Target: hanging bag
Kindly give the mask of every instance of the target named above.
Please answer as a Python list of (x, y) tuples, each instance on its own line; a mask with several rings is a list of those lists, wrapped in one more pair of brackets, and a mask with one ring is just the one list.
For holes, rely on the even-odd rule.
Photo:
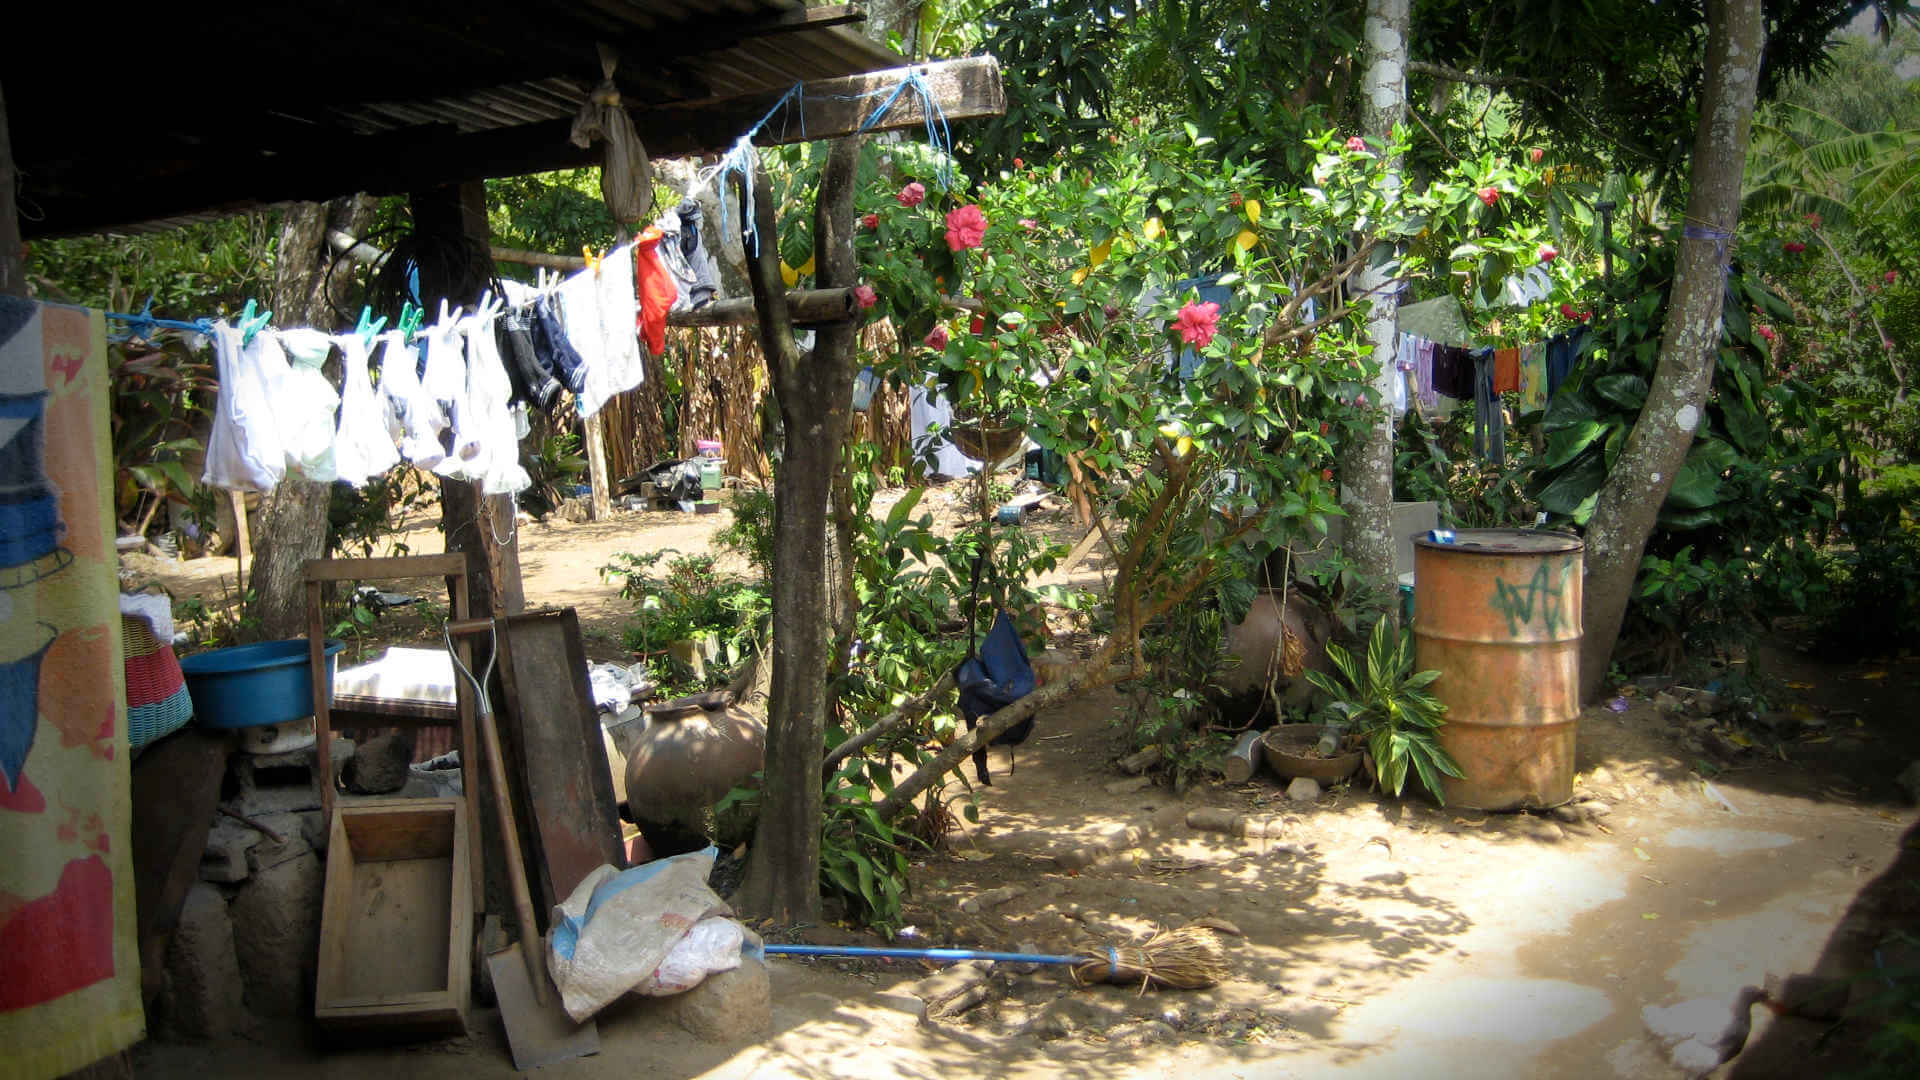
[[(997, 606), (994, 622), (983, 643), (976, 641), (974, 612), (969, 615), (969, 649), (955, 673), (960, 709), (969, 731), (974, 730), (978, 720), (1020, 700), (1036, 688), (1036, 677), (1025, 647), (1006, 608)], [(1017, 746), (1030, 738), (1036, 721), (1030, 716), (990, 740), (990, 745)], [(991, 787), (985, 746), (975, 749), (973, 759), (980, 784)], [(986, 555), (985, 550), (973, 560), (971, 594), (977, 614), (980, 579)]]

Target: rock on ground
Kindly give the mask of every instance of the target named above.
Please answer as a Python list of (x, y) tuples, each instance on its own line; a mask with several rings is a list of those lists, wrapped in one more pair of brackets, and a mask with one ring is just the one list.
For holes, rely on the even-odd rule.
[(413, 753), (412, 739), (406, 735), (390, 734), (373, 738), (358, 746), (343, 768), (343, 778), (349, 790), (358, 794), (373, 795), (387, 794), (398, 791), (407, 784), (410, 774), (409, 767)]
[(310, 1006), (317, 962), (325, 868), (320, 858), (309, 851), (256, 874), (240, 889), (230, 908), (234, 945), (245, 984), (245, 999), (250, 1011), (259, 1016), (302, 1016)]
[(671, 1016), (682, 1028), (704, 1041), (730, 1043), (766, 1031), (771, 1025), (771, 998), (770, 977), (764, 960), (756, 956), (743, 956), (740, 968), (711, 975), (697, 987), (672, 998)]
[(1304, 777), (1297, 777), (1289, 784), (1286, 794), (1289, 801), (1304, 802), (1310, 802), (1318, 799), (1321, 794), (1321, 788), (1317, 781)]
[(1897, 783), (1907, 795), (1910, 802), (1920, 804), (1920, 761), (1913, 761), (1897, 776)]
[(168, 1039), (217, 1039), (239, 1033), (249, 1026), (242, 979), (227, 902), (221, 891), (207, 883), (196, 883), (187, 895), (167, 953), (166, 964), (168, 983), (157, 1012), (157, 1033)]

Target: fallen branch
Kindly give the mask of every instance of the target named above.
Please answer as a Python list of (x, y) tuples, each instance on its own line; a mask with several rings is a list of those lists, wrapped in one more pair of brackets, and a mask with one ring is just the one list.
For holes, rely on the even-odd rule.
[(928, 711), (940, 695), (955, 688), (954, 676), (951, 670), (924, 693), (898, 707), (867, 728), (831, 749), (824, 759), (823, 776), (829, 777), (842, 762), (883, 736)]

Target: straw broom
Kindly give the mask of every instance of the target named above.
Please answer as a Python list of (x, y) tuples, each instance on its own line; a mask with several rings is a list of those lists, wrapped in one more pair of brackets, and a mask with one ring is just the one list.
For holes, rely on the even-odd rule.
[(1200, 989), (1217, 984), (1228, 972), (1223, 948), (1212, 930), (1202, 926), (1189, 926), (1174, 930), (1157, 932), (1142, 944), (1067, 955), (1016, 953), (958, 949), (877, 948), (848, 946), (766, 945), (767, 954), (859, 958), (909, 959), (952, 962), (975, 960), (1067, 966), (1076, 985), (1110, 984), (1139, 987), (1142, 994), (1150, 989)]

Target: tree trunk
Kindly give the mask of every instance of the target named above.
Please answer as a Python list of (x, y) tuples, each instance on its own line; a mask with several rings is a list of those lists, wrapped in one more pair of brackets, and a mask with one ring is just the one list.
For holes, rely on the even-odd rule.
[[(773, 665), (761, 811), (739, 897), (742, 910), (787, 924), (820, 919), (819, 860), (825, 798), (821, 778), (829, 687), (825, 676), (832, 659), (826, 576), (830, 491), (850, 422), (855, 322), (818, 327), (813, 351), (803, 354), (793, 337), (791, 316), (779, 276), (773, 196), (763, 168), (756, 167), (751, 182), (760, 243), (749, 251), (748, 276), (760, 316), (759, 333), (786, 439), (775, 488), (773, 591)], [(813, 219), (820, 287), (852, 286), (857, 270), (852, 245), (853, 193), (859, 138), (835, 141), (822, 178)]]
[[(259, 523), (252, 529), (251, 598), (246, 605), (263, 641), (304, 636), (307, 632), (302, 564), (325, 555), (328, 547), (328, 513), (332, 484), (312, 482), (290, 471), (278, 487), (264, 499)], [(326, 236), (334, 229), (356, 236), (365, 231), (373, 215), (374, 201), (364, 195), (324, 203), (305, 203), (290, 209), (282, 224), (276, 258), (273, 295), (268, 302), (276, 325), (337, 329), (343, 326), (334, 307), (347, 303), (349, 276), (327, 274), (334, 255)]]
[(0, 295), (27, 297), (24, 255), (15, 198), (17, 173), (12, 159), (4, 96), (0, 96)]
[[(1393, 421), (1390, 406), (1397, 342), (1397, 296), (1391, 290), (1390, 249), (1382, 247), (1356, 278), (1357, 291), (1371, 301), (1368, 330), (1378, 368), (1364, 413), (1371, 419), (1363, 436), (1345, 445), (1341, 457), (1342, 505), (1348, 516), (1344, 546), (1345, 556), (1379, 587), (1390, 590), (1394, 583), (1394, 538), (1392, 534)], [(1383, 144), (1406, 115), (1406, 69), (1410, 0), (1368, 0), (1365, 29), (1369, 61), (1363, 80), (1363, 127)], [(1397, 177), (1397, 160), (1388, 173)]]
[(1581, 686), (1584, 701), (1600, 693), (1647, 538), (1693, 440), (1711, 382), (1720, 335), (1724, 284), (1732, 233), (1737, 220), (1764, 36), (1761, 0), (1707, 0), (1708, 38), (1698, 129), (1692, 155), (1690, 190), (1685, 215), (1687, 234), (1681, 242), (1656, 372), (1645, 404), (1623, 452), (1602, 487), (1586, 537)]

